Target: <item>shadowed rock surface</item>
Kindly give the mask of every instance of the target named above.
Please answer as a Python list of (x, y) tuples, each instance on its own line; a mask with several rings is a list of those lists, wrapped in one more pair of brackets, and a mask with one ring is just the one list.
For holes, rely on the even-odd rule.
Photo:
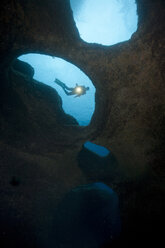
[(32, 79), (34, 75), (34, 70), (32, 66), (31, 67), (28, 63), (18, 60), (20, 59), (15, 59), (12, 64), (12, 69), (13, 69), (18, 72), (22, 73), (24, 76), (29, 77), (29, 79)]
[(82, 185), (73, 189), (67, 194), (59, 205), (56, 212), (54, 220), (54, 225), (52, 237), (54, 237), (54, 247), (60, 247), (66, 248), (70, 247), (75, 248), (80, 247), (78, 248), (90, 247), (88, 248), (96, 247), (100, 247), (107, 243), (112, 243), (119, 235), (121, 230), (120, 215), (119, 211), (118, 198), (115, 192), (109, 187), (103, 183), (91, 183), (93, 184)]
[[(4, 89), (1, 93), (1, 99), (2, 103), (0, 108), (2, 115), (1, 114), (2, 119), (0, 123), (2, 132), (0, 138), (9, 144), (16, 146), (22, 146), (24, 143), (25, 149), (41, 150), (41, 146), (46, 149), (49, 147), (55, 146), (57, 141), (61, 139), (63, 135), (63, 130), (65, 125), (78, 125), (77, 121), (72, 117), (64, 113), (62, 106), (62, 100), (54, 89), (42, 83), (37, 81), (32, 78), (33, 74), (33, 68), (26, 63), (19, 61), (19, 64), (16, 59), (16, 61), (8, 72), (7, 78), (0, 78)], [(7, 82), (5, 81), (9, 81), (9, 87), (7, 87)], [(58, 135), (58, 138), (53, 138)], [(61, 142), (63, 143), (63, 138)], [(58, 134), (61, 132), (61, 135)]]
[[(106, 147), (113, 153), (117, 161), (117, 174), (107, 176), (101, 180), (116, 191), (119, 197), (122, 225), (122, 232), (118, 242), (114, 247), (124, 245), (132, 248), (132, 241), (139, 245), (153, 243), (157, 246), (163, 236), (163, 231), (160, 227), (165, 220), (165, 168), (164, 164), (165, 118), (164, 57), (164, 26), (165, 4), (163, 0), (136, 0), (139, 18), (138, 30), (129, 41), (107, 47), (95, 44), (87, 44), (80, 39), (72, 14), (68, 0), (28, 0), (1, 0), (0, 7), (0, 53), (1, 57), (0, 72), (0, 173), (0, 239), (1, 247), (34, 247), (45, 248), (49, 247), (49, 233), (51, 233), (52, 219), (55, 210), (58, 204), (69, 190), (81, 184), (91, 183), (93, 179), (85, 175), (78, 165), (77, 156), (84, 142), (88, 140)], [(76, 65), (88, 75), (96, 88), (96, 109), (90, 125), (85, 128), (73, 125), (69, 125), (76, 121), (62, 112), (60, 100), (56, 92), (49, 87), (37, 82), (11, 70), (11, 66), (14, 59), (27, 52), (32, 52), (61, 57)], [(16, 188), (11, 182), (14, 177), (19, 183)]]
[(112, 180), (116, 177), (118, 172), (117, 173), (118, 168), (116, 159), (113, 154), (109, 151), (109, 152), (110, 153), (105, 156), (101, 156), (98, 154), (88, 149), (84, 144), (81, 150), (78, 155), (78, 165), (86, 176), (87, 177), (93, 180), (106, 180), (106, 177), (108, 177), (108, 181)]

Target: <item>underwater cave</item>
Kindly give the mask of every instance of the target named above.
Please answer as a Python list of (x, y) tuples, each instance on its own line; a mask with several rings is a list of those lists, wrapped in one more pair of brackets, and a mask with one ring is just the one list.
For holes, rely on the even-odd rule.
[[(95, 92), (96, 90), (92, 82), (86, 74), (76, 66), (70, 63), (63, 59), (46, 55), (36, 54), (27, 54), (25, 55), (19, 56), (19, 60), (29, 63), (34, 69), (34, 74), (33, 78), (38, 81), (50, 86), (56, 90), (60, 96), (62, 100), (62, 107), (65, 113), (70, 115), (74, 117), (77, 121), (80, 126), (88, 126), (90, 123), (92, 117), (95, 110)], [(68, 96), (64, 90), (60, 85), (55, 82), (55, 79), (62, 81), (66, 86), (68, 88), (75, 88), (76, 84), (84, 86), (89, 89), (85, 94), (79, 97), (75, 97), (75, 95)]]
[(74, 19), (77, 27), (79, 31), (80, 37), (85, 41), (89, 43), (98, 43), (104, 45), (113, 45), (117, 43), (125, 41), (130, 39), (133, 33), (136, 32), (138, 19), (137, 12), (137, 8), (135, 0), (102, 0), (103, 1), (97, 0), (70, 0), (71, 7), (73, 12)]
[[(2, 0), (0, 4), (0, 52), (1, 56), (0, 71), (0, 215), (0, 247), (35, 248), (102, 248), (131, 247), (135, 244), (140, 247), (154, 245), (159, 248), (164, 240), (164, 231), (163, 226), (165, 219), (165, 183), (164, 156), (165, 124), (164, 111), (165, 107), (164, 74), (164, 1), (160, 0), (94, 0), (26, 0)], [(74, 88), (76, 84), (90, 88), (84, 95), (75, 98), (71, 95), (67, 95), (63, 88)], [(55, 84), (55, 77), (62, 83)], [(17, 70), (17, 66), (21, 66), (22, 71)]]

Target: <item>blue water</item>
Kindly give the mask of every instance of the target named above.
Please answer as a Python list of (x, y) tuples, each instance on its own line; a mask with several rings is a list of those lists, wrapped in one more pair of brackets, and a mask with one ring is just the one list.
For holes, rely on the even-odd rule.
[(104, 157), (109, 156), (107, 155), (111, 152), (106, 148), (104, 147), (93, 143), (89, 141), (88, 141), (84, 143), (84, 147), (90, 151), (98, 155), (99, 156)]
[[(19, 57), (19, 59), (29, 63), (35, 69), (34, 79), (44, 83), (56, 89), (62, 100), (62, 106), (65, 113), (72, 115), (78, 122), (80, 126), (85, 126), (89, 125), (95, 109), (95, 88), (88, 76), (83, 73), (78, 67), (62, 59), (61, 58), (38, 54), (27, 54)], [(78, 28), (81, 38), (88, 42), (93, 42), (105, 45), (112, 45), (130, 39), (132, 34), (137, 30), (137, 24), (138, 18), (136, 12), (137, 7), (134, 0), (70, 0), (71, 6), (76, 24)], [(73, 96), (67, 96), (59, 85), (54, 83), (55, 78), (57, 78), (63, 82), (69, 87), (75, 87), (76, 83), (90, 88), (86, 95), (76, 98)]]
[(134, 0), (70, 0), (71, 7), (72, 9), (75, 22), (80, 34), (80, 37), (85, 41), (91, 43), (98, 43), (104, 45), (112, 45), (120, 42), (125, 41), (130, 39), (132, 35), (137, 29), (138, 18), (137, 13), (137, 6)]
[[(27, 54), (19, 57), (19, 59), (28, 63), (33, 67), (35, 71), (34, 78), (35, 79), (50, 86), (56, 90), (62, 99), (62, 106), (65, 113), (72, 115), (78, 122), (80, 126), (85, 126), (89, 125), (95, 109), (95, 88), (88, 76), (84, 73), (76, 66), (62, 59), (61, 58), (38, 54)], [(85, 95), (76, 98), (73, 96), (67, 96), (64, 92), (62, 88), (58, 85), (54, 83), (55, 78), (57, 78), (61, 81), (65, 83), (69, 87), (75, 87), (77, 82), (78, 85), (83, 85), (90, 88)]]

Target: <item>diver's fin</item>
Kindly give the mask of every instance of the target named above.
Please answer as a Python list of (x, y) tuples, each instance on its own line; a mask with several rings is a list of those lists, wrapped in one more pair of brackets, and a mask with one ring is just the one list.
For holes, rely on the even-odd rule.
[(63, 88), (65, 88), (65, 84), (56, 78), (54, 82), (56, 83)]

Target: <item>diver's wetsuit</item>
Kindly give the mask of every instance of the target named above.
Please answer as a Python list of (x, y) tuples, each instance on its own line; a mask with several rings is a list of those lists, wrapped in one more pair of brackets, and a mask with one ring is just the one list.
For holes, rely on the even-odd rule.
[[(86, 94), (86, 92), (89, 88), (87, 86), (87, 88), (84, 86), (78, 86), (77, 83), (75, 88), (74, 88), (66, 86), (64, 83), (57, 79), (55, 79), (55, 82), (60, 86), (61, 86), (66, 94), (66, 95), (70, 96), (68, 95), (77, 95), (74, 97), (78, 97), (82, 95)], [(77, 92), (76, 89), (78, 87), (82, 88), (81, 89), (81, 92)], [(71, 92), (68, 92), (69, 91)]]

